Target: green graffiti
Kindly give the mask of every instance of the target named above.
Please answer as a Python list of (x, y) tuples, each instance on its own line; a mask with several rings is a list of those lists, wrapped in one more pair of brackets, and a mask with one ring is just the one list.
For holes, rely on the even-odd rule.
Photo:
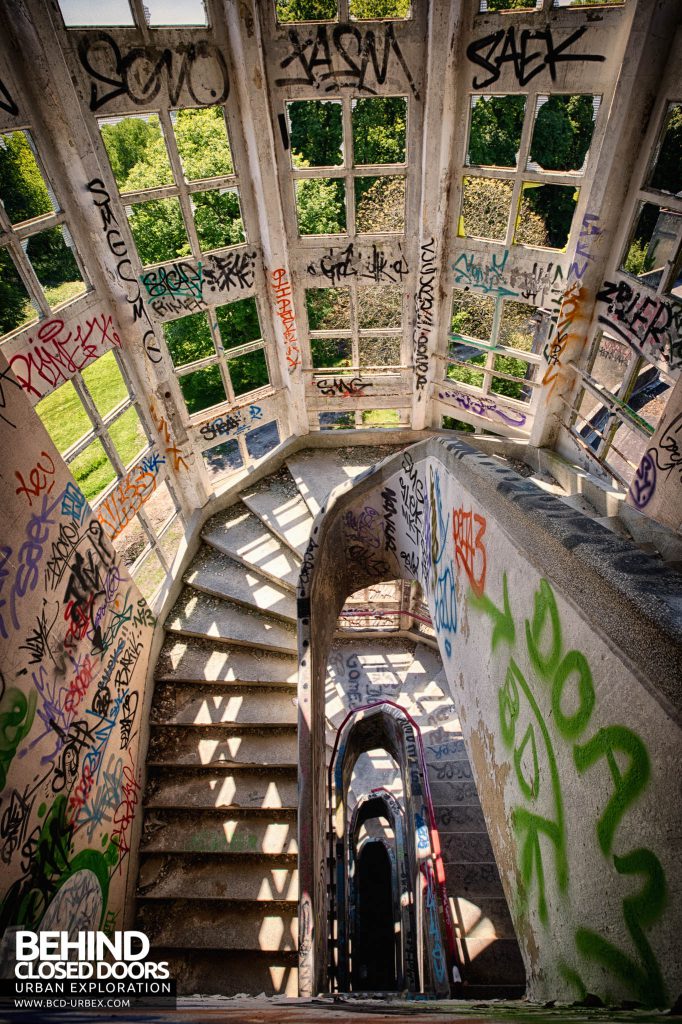
[(641, 967), (630, 957), (596, 932), (586, 929), (579, 929), (576, 933), (576, 947), (581, 954), (602, 964), (613, 974), (645, 1005), (661, 1007), (667, 1005), (666, 989), (658, 963), (645, 934), (644, 928), (650, 928), (662, 915), (666, 902), (666, 884), (664, 871), (657, 857), (650, 850), (639, 848), (622, 857), (614, 855), (613, 859), (616, 870), (620, 875), (643, 875), (646, 879), (644, 886), (640, 892), (625, 898), (623, 902), (623, 913), (626, 925), (643, 964)]
[[(556, 671), (552, 688), (552, 708), (555, 725), (564, 739), (576, 738), (587, 726), (595, 704), (595, 694), (591, 670), (583, 654), (572, 649), (565, 656)], [(579, 707), (572, 715), (565, 715), (561, 706), (566, 681), (573, 672), (578, 674)]]
[(563, 962), (558, 965), (559, 973), (567, 982), (575, 987), (581, 1000), (587, 996), (587, 989), (580, 976), (575, 970)]
[(491, 645), (493, 652), (502, 639), (513, 647), (516, 635), (515, 626), (510, 609), (508, 593), (507, 574), (503, 573), (503, 599), (504, 611), (500, 610), (487, 595), (477, 596), (470, 588), (469, 593), (469, 603), (472, 608), (490, 616), (494, 623), (491, 641)]
[[(520, 745), (514, 750), (514, 762), (519, 785), (525, 797), (530, 800), (534, 800), (537, 796), (539, 791), (539, 770), (537, 749), (534, 730), (532, 724), (529, 724)], [(533, 768), (530, 784), (526, 779), (523, 769), (522, 761), (526, 748), (529, 744)]]
[(0, 790), (4, 789), (9, 767), (23, 738), (27, 735), (33, 722), (38, 694), (32, 690), (29, 695), (28, 700), (22, 691), (13, 687), (4, 692), (0, 701)]
[[(540, 589), (534, 594), (534, 611), (532, 625), (527, 619), (525, 624), (527, 645), (531, 663), (539, 676), (545, 680), (549, 680), (556, 669), (560, 658), (562, 641), (561, 634), (561, 627), (558, 610), (553, 593), (546, 580), (542, 579), (540, 583)], [(539, 642), (542, 638), (548, 615), (550, 620), (551, 631), (549, 639), (549, 652), (544, 656), (540, 649)]]
[[(597, 833), (600, 846), (605, 856), (610, 854), (616, 830), (626, 810), (647, 785), (650, 775), (650, 760), (646, 747), (640, 738), (627, 727), (617, 725), (602, 728), (584, 745), (574, 747), (574, 759), (578, 772), (582, 774), (602, 757), (606, 758), (615, 786), (615, 790), (597, 824)], [(626, 772), (622, 773), (615, 757), (615, 751), (628, 756), (629, 762)]]
[(519, 711), (519, 704), (518, 689), (513, 675), (519, 669), (511, 658), (505, 676), (505, 682), (498, 692), (498, 699), (502, 737), (506, 746), (510, 747), (513, 743), (515, 734), (515, 724)]

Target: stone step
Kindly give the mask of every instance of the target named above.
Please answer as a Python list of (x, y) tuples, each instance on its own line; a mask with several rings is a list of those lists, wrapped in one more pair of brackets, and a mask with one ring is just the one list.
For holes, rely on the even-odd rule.
[(513, 938), (499, 938), (491, 941), (490, 938), (476, 939), (466, 938), (464, 942), (466, 948), (467, 958), (462, 971), (463, 978), (472, 984), (487, 984), (493, 977), (497, 986), (514, 985), (525, 987), (525, 970), (517, 941)]
[(251, 689), (241, 688), (238, 693), (221, 684), (181, 684), (156, 682), (151, 717), (151, 723), (186, 725), (233, 724), (243, 725), (296, 725), (297, 719), (296, 699), (290, 691), (271, 690), (264, 687)]
[(297, 951), (298, 907), (296, 902), (288, 901), (279, 905), (256, 903), (244, 903), (237, 914), (231, 901), (190, 899), (142, 901), (138, 908), (137, 925), (148, 937), (152, 944), (178, 948), (217, 948), (248, 951)]
[(296, 766), (298, 753), (296, 725), (267, 728), (261, 725), (258, 730), (212, 724), (205, 726), (181, 725), (152, 725), (147, 760), (147, 765), (179, 765), (214, 766), (219, 763), (244, 766)]
[(165, 622), (166, 631), (187, 636), (224, 640), (237, 646), (268, 650), (272, 652), (294, 654), (297, 650), (296, 629), (263, 613), (245, 609), (241, 606), (204, 594), (189, 587), (185, 587)]
[(214, 763), (204, 768), (173, 767), (166, 764), (148, 767), (145, 805), (149, 807), (179, 807), (208, 809), (227, 808), (269, 808), (275, 810), (281, 807), (296, 807), (298, 803), (297, 764), (270, 768), (262, 771), (241, 768), (227, 763)]
[[(253, 949), (247, 952), (231, 951), (219, 948), (196, 950), (192, 948), (182, 949), (152, 946), (149, 956), (150, 961), (168, 961), (170, 975), (177, 983), (178, 995), (192, 995), (199, 992), (204, 996), (221, 995), (228, 997), (246, 993), (296, 997), (298, 993), (298, 952), (274, 952), (268, 953)], [(243, 1020), (254, 1020), (250, 1007), (245, 1013)]]
[(204, 809), (194, 806), (184, 809), (175, 807), (167, 808), (156, 806), (145, 810), (141, 851), (144, 855), (161, 854), (179, 855), (183, 854), (276, 857), (295, 861), (297, 853), (297, 815), (295, 807), (262, 808), (256, 807), (245, 810), (232, 807), (228, 809)]
[(301, 557), (305, 555), (313, 519), (307, 506), (300, 494), (295, 481), (286, 467), (282, 467), (280, 470), (241, 493), (240, 497), (246, 507), (257, 516), (267, 527), (273, 533)]
[(203, 528), (202, 537), (210, 545), (279, 585), (295, 589), (297, 584), (301, 560), (288, 546), (284, 544), (251, 512), (242, 503), (238, 503), (210, 518)]
[(325, 506), (328, 495), (336, 486), (358, 476), (391, 454), (394, 454), (405, 446), (387, 445), (378, 446), (352, 446), (330, 449), (305, 449), (288, 458), (287, 465), (310, 512), (314, 516)]
[(275, 618), (290, 622), (296, 621), (296, 600), (290, 590), (276, 584), (212, 547), (204, 545), (183, 578), (194, 589), (219, 598), (226, 599), (243, 606), (264, 612)]
[(198, 858), (194, 855), (144, 855), (140, 867), (137, 893), (139, 898), (150, 899), (184, 898), (189, 893), (200, 895), (200, 899), (264, 902), (296, 901), (298, 897), (298, 872), (295, 864), (269, 857), (266, 863), (253, 857), (226, 858), (220, 855), (211, 854)]
[(226, 643), (220, 643), (173, 635), (167, 635), (156, 666), (156, 681), (192, 683), (210, 682), (234, 685), (296, 687), (298, 675), (298, 658), (294, 655), (277, 655), (259, 650), (232, 646)]

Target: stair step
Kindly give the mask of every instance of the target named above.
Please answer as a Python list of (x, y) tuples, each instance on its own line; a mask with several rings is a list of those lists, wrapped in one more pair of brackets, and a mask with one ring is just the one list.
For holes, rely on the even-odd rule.
[(259, 518), (248, 510), (242, 502), (238, 503), (210, 518), (203, 528), (202, 535), (205, 541), (247, 567), (253, 569), (281, 586), (287, 586), (292, 590), (296, 588), (300, 569), (301, 559), (263, 524)]
[(254, 734), (252, 730), (244, 730), (237, 726), (210, 725), (206, 726), (182, 725), (152, 725), (147, 760), (148, 765), (161, 764), (213, 766), (217, 763), (247, 766), (296, 765), (298, 754), (296, 725), (276, 727)]
[(168, 765), (148, 767), (145, 805), (149, 807), (163, 807), (170, 808), (178, 806), (210, 809), (234, 807), (239, 808), (263, 808), (296, 807), (298, 803), (297, 765), (271, 767), (264, 771), (243, 768), (225, 763), (221, 765), (213, 763), (205, 768), (172, 767)]
[[(221, 949), (204, 949), (199, 951), (192, 948), (182, 949), (152, 946), (149, 956), (152, 961), (168, 961), (170, 976), (176, 980), (178, 995), (220, 995), (228, 997), (246, 993), (298, 997), (298, 952), (273, 952), (269, 953), (253, 950), (246, 953)], [(248, 1014), (248, 1019), (253, 1020), (253, 1014)]]
[(278, 537), (301, 557), (305, 554), (313, 520), (309, 510), (298, 490), (296, 483), (286, 467), (282, 467), (278, 472), (261, 481), (253, 487), (241, 493), (240, 497), (246, 507), (251, 511)]
[(280, 586), (210, 546), (204, 545), (184, 577), (184, 581), (195, 589), (216, 597), (229, 600), (245, 607), (265, 612), (271, 616), (289, 622), (296, 621), (296, 600), (290, 590)]
[(389, 455), (398, 451), (405, 446), (382, 445), (380, 446), (352, 446), (330, 449), (306, 449), (295, 454), (287, 459), (287, 466), (312, 516), (316, 516), (321, 508), (325, 506), (328, 495), (338, 485), (355, 478)]
[(296, 725), (297, 719), (296, 699), (290, 692), (274, 691), (263, 687), (251, 690), (244, 688), (237, 692), (227, 688), (222, 684), (194, 684), (156, 683), (150, 722), (158, 724), (197, 725), (220, 724), (257, 725)]
[(224, 640), (238, 646), (262, 648), (279, 653), (297, 653), (297, 643), (295, 627), (287, 625), (260, 612), (248, 610), (239, 605), (204, 594), (186, 586), (164, 624), (167, 631), (191, 636)]
[(158, 854), (144, 857), (141, 863), (138, 884), (138, 899), (183, 898), (189, 893), (200, 893), (202, 899), (263, 902), (294, 901), (298, 900), (298, 873), (296, 865), (271, 858), (266, 861), (241, 858), (227, 865), (225, 857), (210, 854), (200, 859), (192, 856)]
[(145, 856), (154, 854), (189, 855), (216, 855), (244, 856), (295, 858), (297, 854), (297, 836), (296, 809), (292, 807), (240, 810), (205, 810), (194, 806), (187, 809), (155, 807), (146, 809), (140, 853)]
[(228, 902), (182, 899), (143, 902), (138, 910), (137, 923), (153, 945), (199, 949), (203, 947), (241, 950), (278, 951), (297, 951), (298, 909), (296, 902), (288, 902), (278, 906), (245, 903), (236, 914), (233, 906)]
[(156, 666), (156, 680), (189, 683), (203, 683), (244, 684), (250, 687), (275, 685), (292, 688), (297, 686), (298, 668), (297, 656), (290, 655), (277, 655), (259, 650), (250, 650), (225, 644), (191, 638), (167, 635)]

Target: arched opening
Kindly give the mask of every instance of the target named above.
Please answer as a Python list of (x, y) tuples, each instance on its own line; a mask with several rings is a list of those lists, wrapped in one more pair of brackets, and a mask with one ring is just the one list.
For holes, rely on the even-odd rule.
[(398, 987), (395, 942), (394, 901), (391, 859), (385, 845), (380, 839), (373, 839), (362, 844), (357, 860), (356, 905), (350, 908), (355, 917), (354, 940), (352, 944), (352, 968), (351, 981), (352, 989), (358, 991), (395, 991)]

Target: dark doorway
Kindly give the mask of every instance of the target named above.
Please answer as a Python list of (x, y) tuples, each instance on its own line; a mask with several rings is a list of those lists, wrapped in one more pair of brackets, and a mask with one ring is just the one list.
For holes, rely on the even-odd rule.
[(357, 889), (356, 918), (352, 956), (352, 988), (357, 991), (394, 991), (398, 988), (396, 973), (396, 940), (390, 860), (384, 844), (378, 841), (367, 842), (362, 848), (357, 863)]

